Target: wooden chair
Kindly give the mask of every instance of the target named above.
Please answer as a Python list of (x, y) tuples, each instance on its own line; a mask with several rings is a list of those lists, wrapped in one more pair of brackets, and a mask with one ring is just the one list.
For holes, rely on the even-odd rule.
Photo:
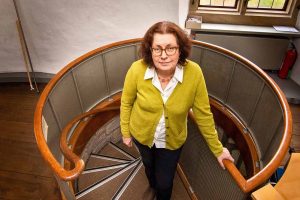
[(300, 166), (300, 153), (292, 153), (290, 160), (286, 169), (283, 175), (279, 181), (274, 187), (270, 184), (268, 184), (263, 187), (252, 193), (252, 199), (257, 200), (269, 200), (273, 199), (280, 200), (300, 200), (300, 170), (299, 172)]

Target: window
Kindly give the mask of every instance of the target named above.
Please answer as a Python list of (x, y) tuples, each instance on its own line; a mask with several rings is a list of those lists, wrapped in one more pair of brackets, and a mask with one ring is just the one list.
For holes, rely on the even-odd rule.
[(189, 15), (201, 15), (204, 23), (221, 23), (234, 24), (263, 25), (268, 26), (277, 25), (294, 26), (296, 22), (298, 11), (297, 6), (300, 5), (300, 0), (190, 0), (190, 8)]
[(237, 0), (200, 0), (199, 2), (199, 6), (206, 7), (217, 7), (232, 8), (236, 7), (237, 3)]
[[(289, 0), (249, 0), (247, 3), (247, 9), (264, 9), (279, 10), (283, 10), (286, 8), (288, 1)], [(217, 8), (218, 7), (229, 8), (233, 8), (237, 7), (237, 4), (238, 0), (200, 0), (199, 3), (199, 7), (213, 7)]]
[(288, 0), (249, 0), (247, 4), (247, 8), (250, 9), (262, 9), (285, 10), (288, 2)]

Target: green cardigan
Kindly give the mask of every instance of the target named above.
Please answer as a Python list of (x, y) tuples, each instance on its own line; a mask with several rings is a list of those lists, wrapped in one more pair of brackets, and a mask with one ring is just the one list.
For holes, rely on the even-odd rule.
[(197, 124), (209, 147), (215, 156), (219, 156), (223, 151), (223, 147), (220, 141), (219, 141), (210, 107), (205, 81), (199, 65), (191, 61), (187, 61), (187, 64), (182, 68), (184, 69), (183, 82), (179, 82), (165, 104), (163, 102), (160, 92), (152, 83), (152, 79), (145, 80), (144, 77), (147, 66), (142, 60), (135, 61), (128, 71), (125, 79), (123, 91), (121, 99), (121, 107), (120, 122), (122, 135), (125, 137), (130, 137), (132, 136), (142, 144), (152, 147), (155, 131), (163, 111), (165, 116), (166, 136), (166, 148), (172, 150), (177, 149), (182, 146), (186, 139), (187, 135), (187, 117), (188, 111), (192, 108)]

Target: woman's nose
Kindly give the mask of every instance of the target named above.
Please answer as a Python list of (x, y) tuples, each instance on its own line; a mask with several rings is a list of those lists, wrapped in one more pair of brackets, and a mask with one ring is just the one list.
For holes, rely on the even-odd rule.
[(162, 51), (162, 53), (160, 57), (162, 58), (160, 59), (166, 59), (168, 57), (165, 51)]

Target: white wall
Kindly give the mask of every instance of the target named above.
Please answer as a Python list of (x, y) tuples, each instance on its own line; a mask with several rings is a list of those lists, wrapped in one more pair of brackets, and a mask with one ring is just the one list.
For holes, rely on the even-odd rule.
[(16, 15), (14, 7), (12, 0), (0, 0), (0, 73), (7, 72), (21, 72), (25, 70), (25, 66), (20, 48), (20, 43), (18, 38), (18, 34), (16, 26)]
[(185, 21), (187, 17), (189, 8), (189, 0), (178, 0), (179, 6), (178, 14), (179, 16), (179, 24), (181, 28), (185, 28)]
[[(85, 53), (100, 46), (113, 42), (131, 38), (142, 37), (149, 26), (158, 21), (165, 20), (173, 21), (183, 27), (188, 11), (189, 0), (180, 0), (176, 1), (172, 0), (154, 0), (150, 1), (142, 0), (126, 0), (115, 2), (100, 0), (81, 1), (77, 0), (55, 0), (47, 1), (25, 0), (27, 1), (16, 0), (19, 10), (34, 69), (37, 72), (56, 73), (68, 63)], [(25, 72), (25, 64), (23, 58), (16, 25), (17, 17), (12, 0), (0, 0), (0, 73), (13, 72)], [(294, 67), (291, 78), (300, 85), (300, 39), (296, 39), (295, 42), (299, 53), (299, 57)]]
[[(19, 10), (25, 35), (31, 55), (33, 65), (35, 72), (57, 73), (60, 69), (73, 60), (87, 52), (103, 45), (122, 40), (139, 37), (143, 37), (146, 30), (157, 21), (166, 20), (178, 23), (179, 19), (178, 11), (179, 9), (179, 1), (169, 0), (153, 0), (149, 1), (143, 0), (128, 0), (118, 1), (96, 0), (85, 1), (75, 0), (53, 0), (49, 1), (43, 0), (39, 1), (33, 0), (16, 0)], [(15, 25), (16, 15), (13, 6), (12, 0), (0, 0), (0, 72), (24, 72), (25, 68)]]

